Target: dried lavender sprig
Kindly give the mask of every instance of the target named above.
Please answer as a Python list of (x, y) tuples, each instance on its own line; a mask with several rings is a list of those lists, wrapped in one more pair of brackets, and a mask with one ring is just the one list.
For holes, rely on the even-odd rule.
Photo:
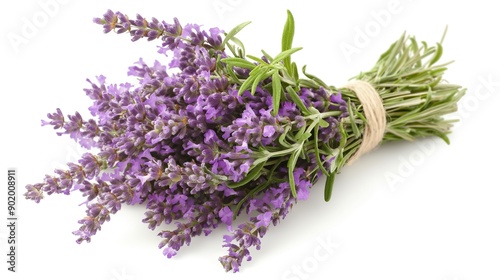
[[(100, 148), (103, 161), (114, 168), (113, 173), (101, 173), (102, 169), (97, 170), (91, 155), (81, 165), (69, 164), (70, 169), (87, 170), (88, 178), (81, 172), (77, 176), (65, 171), (56, 172), (59, 177), (47, 176), (45, 184), (28, 185), (26, 197), (38, 201), (47, 193), (66, 192), (73, 183), (87, 198), (87, 216), (79, 221), (78, 242), (88, 241), (123, 204), (148, 203), (144, 221), (152, 230), (162, 224), (177, 223), (178, 229), (159, 233), (164, 239), (159, 245), (170, 258), (184, 245), (189, 245), (192, 237), (208, 233), (220, 224), (232, 225), (232, 219), (243, 213), (250, 215), (249, 221), (240, 225), (224, 240), (229, 254), (219, 259), (225, 270), (238, 271), (244, 259), (250, 260), (250, 247), (260, 248), (260, 241), (270, 225), (284, 218), (297, 199), (307, 199), (310, 188), (320, 176), (326, 175), (325, 200), (329, 198), (335, 175), (358, 147), (366, 120), (356, 95), (351, 91), (329, 86), (303, 69), (306, 78), (299, 78), (297, 68), (290, 56), (301, 48), (292, 48), (294, 25), (293, 17), (289, 11), (282, 38), (282, 52), (275, 56), (263, 52), (264, 57), (246, 56), (243, 44), (234, 37), (248, 22), (238, 26), (221, 38), (221, 30), (213, 28), (206, 32), (196, 25), (181, 26), (176, 18), (171, 25), (153, 18), (149, 21), (139, 15), (133, 20), (118, 12), (108, 11), (103, 17), (93, 20), (103, 26), (105, 32), (130, 33), (133, 41), (143, 38), (163, 40), (160, 54), (170, 50), (174, 55), (169, 68), (178, 68), (181, 72), (171, 75), (167, 74), (165, 66), (157, 61), (152, 68), (141, 61), (129, 69), (129, 74), (139, 78), (139, 85), (135, 88), (128, 84), (106, 86), (103, 76), (85, 92), (94, 102), (90, 112), (98, 119), (84, 123), (77, 112), (67, 123), (60, 112), (48, 116), (56, 129), (64, 128), (67, 134), (85, 144)], [(407, 110), (422, 102), (423, 90), (417, 89), (402, 102), (400, 92), (386, 92), (385, 104), (399, 121), (393, 123), (391, 134), (407, 140), (403, 132), (407, 121), (417, 117), (429, 117), (430, 123), (413, 123), (414, 127), (422, 129), (421, 136), (446, 130), (446, 122), (435, 124), (436, 118), (454, 108), (447, 103), (432, 110), (421, 109), (408, 114)], [(412, 65), (419, 56), (408, 58), (407, 49), (401, 54), (396, 53), (389, 63), (381, 62), (374, 78), (368, 81), (383, 84), (382, 90), (390, 87), (391, 78), (397, 83), (402, 72), (390, 72)], [(422, 75), (429, 74), (431, 63), (422, 69)], [(413, 82), (421, 83), (419, 73)], [(229, 57), (224, 50), (229, 50), (235, 57)], [(411, 83), (399, 86), (414, 87)], [(436, 54), (433, 63), (440, 58)], [(456, 89), (448, 88), (448, 94)]]
[(97, 177), (100, 172), (108, 168), (108, 164), (112, 165), (116, 162), (117, 158), (113, 157), (111, 153), (100, 153), (101, 156), (97, 156), (90, 153), (85, 153), (79, 161), (79, 164), (72, 163), (68, 163), (68, 170), (57, 169), (55, 170), (56, 176), (52, 176), (46, 175), (43, 183), (31, 185), (32, 184), (27, 185), (27, 190), (26, 197), (33, 200), (38, 203), (43, 197), (43, 193), (50, 195), (54, 193), (62, 193), (68, 195), (72, 189), (79, 185), (81, 185)]

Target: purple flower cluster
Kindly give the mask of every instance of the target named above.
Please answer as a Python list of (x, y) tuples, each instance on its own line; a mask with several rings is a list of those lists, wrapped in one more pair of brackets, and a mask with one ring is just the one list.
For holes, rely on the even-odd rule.
[[(143, 221), (152, 231), (164, 224), (174, 224), (176, 229), (160, 231), (161, 242), (159, 246), (167, 257), (173, 257), (183, 245), (189, 245), (192, 237), (208, 234), (219, 225), (226, 225), (231, 233), (223, 238), (229, 253), (219, 259), (226, 271), (238, 271), (243, 260), (250, 260), (250, 248), (260, 249), (260, 241), (271, 224), (275, 225), (287, 215), (296, 201), (307, 199), (311, 188), (317, 178), (317, 163), (312, 150), (306, 150), (307, 156), (298, 160), (293, 173), (297, 195), (293, 197), (288, 179), (287, 161), (290, 155), (275, 157), (262, 167), (260, 174), (251, 180), (246, 180), (265, 150), (272, 154), (284, 149), (278, 140), (285, 132), (291, 135), (283, 141), (291, 141), (294, 133), (308, 126), (310, 122), (291, 99), (282, 100), (278, 114), (272, 115), (272, 94), (269, 87), (262, 83), (257, 86), (254, 94), (247, 90), (239, 94), (240, 84), (233, 79), (248, 79), (249, 70), (234, 68), (233, 73), (219, 60), (228, 57), (222, 38), (224, 33), (216, 27), (204, 32), (200, 26), (192, 24), (181, 26), (177, 19), (171, 24), (155, 19), (149, 21), (139, 15), (134, 20), (118, 12), (108, 11), (103, 17), (93, 20), (103, 26), (105, 32), (129, 33), (134, 41), (142, 38), (161, 40), (160, 53), (173, 56), (168, 64), (157, 61), (150, 65), (141, 60), (129, 68), (128, 74), (139, 79), (136, 85), (107, 83), (104, 76), (98, 76), (84, 92), (94, 102), (89, 109), (93, 117), (85, 121), (79, 113), (65, 116), (59, 108), (41, 124), (54, 126), (58, 135), (67, 134), (84, 147), (98, 149), (97, 154), (85, 153), (77, 163), (68, 163), (67, 170), (56, 170), (54, 175), (45, 177), (43, 182), (27, 186), (26, 198), (39, 202), (45, 194), (80, 192), (86, 199), (86, 216), (78, 221), (80, 227), (75, 233), (78, 242), (87, 241), (124, 205), (143, 204), (147, 207)], [(347, 115), (347, 106), (340, 93), (334, 94), (323, 88), (302, 88), (299, 94), (304, 104), (321, 112), (340, 112), (325, 118), (329, 126), (319, 128), (319, 137), (322, 142), (340, 141), (339, 120)], [(241, 214), (250, 215), (247, 222), (234, 227), (233, 218)]]

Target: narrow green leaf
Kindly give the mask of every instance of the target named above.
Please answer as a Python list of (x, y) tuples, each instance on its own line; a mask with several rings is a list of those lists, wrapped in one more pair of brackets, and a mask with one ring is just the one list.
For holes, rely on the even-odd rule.
[(307, 126), (305, 125), (303, 126), (298, 130), (294, 136), (294, 140), (297, 142), (299, 141), (296, 139), (300, 139), (305, 132)]
[(242, 58), (225, 58), (220, 60), (222, 61), (222, 62), (232, 66), (253, 70), (256, 66), (256, 65)]
[(312, 106), (311, 105), (308, 109), (311, 113), (312, 114), (320, 114), (320, 111), (314, 107)]
[[(292, 48), (294, 34), (295, 30), (295, 26), (294, 19), (292, 14), (288, 9), (287, 14), (287, 20), (285, 24), (282, 36), (282, 51), (284, 51), (288, 50)], [(291, 73), (293, 73), (292, 70), (293, 70), (291, 64), (291, 57), (286, 57), (284, 60), (284, 64), (286, 69)]]
[(252, 85), (251, 94), (254, 95), (259, 84), (268, 78), (272, 76), (273, 72), (265, 68), (264, 68), (262, 72), (258, 75), (256, 75), (254, 81)]
[(293, 174), (294, 170), (302, 149), (303, 144), (302, 142), (292, 154), (287, 164), (288, 170), (289, 179), (289, 183), (291, 190), (292, 195), (295, 199), (297, 195), (296, 191), (294, 178)]
[(247, 57), (253, 60), (262, 65), (268, 65), (268, 63), (262, 59), (258, 57), (251, 55), (247, 55)]
[(273, 114), (275, 117), (278, 113), (280, 105), (280, 101), (282, 93), (282, 86), (280, 76), (277, 70), (275, 70), (272, 76), (272, 85), (273, 105)]
[(383, 53), (380, 56), (378, 61), (381, 61), (387, 58), (392, 52), (396, 45), (396, 42), (395, 42), (393, 43), (392, 43), (390, 47)]
[(319, 147), (319, 141), (318, 137), (319, 131), (319, 125), (318, 125), (314, 127), (314, 148), (316, 160), (318, 165), (320, 169), (323, 174), (327, 175), (328, 173), (325, 168), (323, 164), (320, 156)]
[[(346, 145), (348, 136), (346, 131), (344, 127), (344, 123), (345, 123), (344, 119), (342, 119), (339, 124), (338, 126), (341, 137), (339, 145), (337, 149), (337, 155), (335, 161), (335, 162), (340, 161), (338, 162), (343, 162), (344, 158), (344, 152), (343, 152)], [(339, 164), (334, 167), (338, 168), (342, 168), (343, 164)], [(330, 169), (331, 172), (333, 172), (332, 167)]]
[(333, 157), (334, 159), (331, 163), (329, 167), (329, 173), (338, 173), (338, 170), (340, 170), (340, 168), (337, 162), (338, 162), (341, 154), (339, 148), (336, 148), (330, 151), (330, 157)]
[(273, 63), (275, 63), (283, 60), (288, 57), (288, 58), (294, 53), (301, 50), (303, 48), (301, 47), (296, 47), (298, 48), (294, 48), (284, 51), (283, 51), (274, 58)]
[(284, 131), (279, 137), (279, 142), (282, 146), (287, 148), (291, 146), (290, 145), (286, 140), (287, 133), (290, 131), (291, 127), (292, 126), (289, 125), (285, 126)]
[(393, 70), (395, 66), (395, 63), (399, 61), (396, 59), (397, 55), (401, 52), (401, 49), (404, 45), (404, 43), (406, 39), (406, 33), (403, 33), (399, 40), (394, 43), (393, 44), (390, 49), (391, 51), (387, 54), (389, 55), (385, 58), (388, 63), (389, 63), (387, 67), (384, 70), (385, 73), (382, 74), (386, 75), (390, 75), (393, 74)]
[[(233, 55), (233, 56), (238, 57), (238, 51), (235, 47), (235, 46), (231, 44), (227, 44), (227, 48), (229, 48), (229, 49)], [(243, 57), (242, 55), (241, 57)]]
[(274, 61), (273, 60), (272, 56), (263, 50), (260, 51), (263, 53), (264, 57), (266, 57), (269, 61), (270, 62)]
[(423, 41), (421, 43), (424, 49), (424, 52), (428, 50), (428, 47), (427, 42)]
[(253, 165), (257, 165), (255, 166), (262, 164), (260, 163), (265, 163), (269, 158), (269, 156), (265, 155), (256, 159), (255, 160), (253, 163)]
[(297, 140), (297, 141), (301, 141), (303, 142), (309, 139), (312, 135), (310, 132), (306, 132), (299, 136)]
[[(238, 46), (240, 51), (241, 51), (240, 57), (245, 57), (245, 49), (244, 45), (242, 41), (235, 37), (233, 37), (229, 40), (237, 45), (235, 46)], [(229, 44), (228, 45), (229, 47)]]
[(429, 62), (429, 66), (433, 65), (435, 63), (439, 60), (442, 55), (443, 51), (442, 45), (439, 43), (437, 43), (437, 47), (434, 55), (430, 61)]
[[(341, 139), (339, 144), (339, 148), (342, 149), (345, 147), (347, 141), (347, 137), (348, 137), (344, 127), (344, 122), (342, 119), (338, 126), (340, 134), (341, 134)], [(339, 154), (341, 154), (340, 152)]]
[(295, 25), (294, 20), (292, 13), (288, 10), (287, 11), (287, 20), (284, 27), (282, 38), (282, 51), (289, 50), (292, 46), (295, 29)]
[(348, 110), (350, 122), (352, 127), (353, 131), (355, 137), (358, 138), (360, 137), (361, 133), (356, 123), (355, 124), (354, 115), (355, 115), (353, 111), (350, 99), (349, 98), (347, 102), (348, 106)]
[(324, 194), (324, 199), (327, 203), (331, 198), (333, 188), (334, 180), (335, 182), (335, 177), (336, 173), (332, 173), (328, 175), (325, 183)]
[(235, 27), (228, 33), (227, 34), (222, 43), (222, 46), (225, 46), (229, 41), (230, 40), (246, 26), (252, 22), (248, 21), (238, 25)]
[(241, 85), (243, 83), (240, 80), (236, 75), (233, 70), (231, 66), (227, 64), (226, 67), (227, 72), (230, 77), (233, 81), (233, 82)]
[(434, 134), (442, 139), (445, 143), (449, 145), (450, 143), (449, 137), (444, 133), (443, 132), (435, 131)]
[(295, 62), (292, 62), (290, 74), (293, 76), (291, 77), (295, 80), (295, 84), (299, 78), (298, 70), (297, 66)]
[(419, 49), (418, 44), (415, 38), (416, 37), (410, 36), (412, 37), (409, 37), (412, 49), (412, 50), (415, 54), (419, 52)]
[(262, 69), (262, 70), (255, 74), (251, 89), (251, 94), (254, 95), (256, 91), (257, 87), (261, 81), (263, 81), (265, 78), (267, 69)]
[(311, 80), (305, 79), (299, 79), (298, 83), (299, 87), (303, 87), (316, 89), (319, 88), (319, 85), (315, 82)]
[(361, 119), (364, 123), (368, 123), (368, 121), (364, 115), (360, 112), (356, 110), (355, 114), (356, 114), (357, 117)]
[(302, 68), (302, 71), (305, 76), (310, 79), (316, 83), (320, 86), (325, 88), (326, 89), (330, 87), (320, 79), (317, 77), (313, 75), (306, 72), (306, 66), (305, 64)]
[(293, 88), (294, 87), (288, 86), (286, 89), (290, 96), (290, 97), (295, 103), (304, 115), (310, 115), (310, 113), (308, 109), (307, 109), (302, 101), (298, 95)]
[(249, 78), (253, 78), (253, 79), (261, 73), (261, 72), (266, 71), (265, 66), (265, 65), (260, 64), (258, 65), (254, 68), (254, 69), (250, 71), (249, 76)]
[(324, 120), (325, 119), (320, 119), (319, 122), (319, 127), (325, 128), (329, 126), (329, 123)]
[(238, 92), (239, 96), (240, 95), (246, 90), (250, 88), (252, 84), (254, 79), (253, 79), (251, 75), (250, 77), (247, 78), (240, 87), (239, 91)]

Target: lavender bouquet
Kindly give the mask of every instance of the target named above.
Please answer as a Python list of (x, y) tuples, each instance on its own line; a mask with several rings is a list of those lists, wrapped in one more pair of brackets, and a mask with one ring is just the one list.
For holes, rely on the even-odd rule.
[[(102, 18), (95, 18), (94, 22), (103, 26), (104, 32), (129, 33), (134, 41), (141, 39), (159, 40), (161, 59), (170, 58), (169, 64), (157, 61), (149, 65), (141, 60), (129, 68), (128, 74), (137, 78), (137, 83), (109, 84), (99, 75), (84, 92), (94, 103), (89, 109), (94, 118), (84, 120), (79, 113), (65, 116), (59, 108), (41, 124), (54, 126), (58, 135), (67, 134), (88, 150), (77, 163), (68, 163), (65, 170), (55, 170), (53, 175), (47, 175), (41, 183), (27, 185), (26, 198), (38, 202), (47, 194), (80, 192), (85, 198), (86, 216), (77, 222), (82, 226), (74, 232), (78, 243), (89, 240), (124, 205), (143, 205), (146, 209), (144, 221), (152, 231), (164, 224), (172, 226), (159, 232), (159, 246), (169, 259), (184, 245), (189, 245), (192, 237), (209, 234), (217, 226), (227, 226), (229, 234), (223, 236), (223, 245), (229, 252), (218, 259), (226, 271), (238, 271), (244, 259), (250, 260), (250, 248), (260, 249), (261, 239), (272, 224), (276, 225), (286, 216), (297, 201), (307, 199), (311, 189), (321, 176), (325, 176), (324, 197), (327, 202), (330, 198), (335, 177), (344, 166), (384, 142), (400, 140), (411, 141), (418, 137), (437, 136), (447, 142), (453, 120), (445, 119), (445, 115), (455, 111), (457, 102), (465, 92), (460, 86), (446, 83), (441, 79), (448, 63), (437, 64), (443, 50), (440, 42), (431, 47), (404, 34), (382, 55), (371, 70), (361, 73), (344, 87), (331, 86), (302, 68), (302, 76), (290, 57), (301, 48), (293, 48), (294, 20), (289, 11), (282, 38), (282, 52), (276, 55), (266, 53), (256, 56), (246, 54), (244, 44), (234, 36), (249, 23), (244, 23), (226, 33), (218, 28), (204, 30), (197, 24), (181, 25), (176, 18), (171, 24), (154, 18), (148, 20), (139, 15), (134, 20), (119, 12), (107, 11)], [(241, 215), (246, 215), (246, 222), (234, 226), (235, 218)]]

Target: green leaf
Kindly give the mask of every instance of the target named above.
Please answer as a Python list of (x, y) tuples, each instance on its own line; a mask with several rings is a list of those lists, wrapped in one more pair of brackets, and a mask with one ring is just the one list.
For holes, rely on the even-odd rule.
[(318, 138), (319, 130), (319, 126), (315, 126), (314, 129), (314, 148), (316, 160), (318, 165), (320, 169), (323, 174), (327, 175), (328, 173), (325, 168), (322, 162), (319, 151), (319, 142)]
[(272, 72), (265, 68), (263, 68), (263, 70), (258, 73), (260, 74), (255, 74), (255, 77), (252, 86), (251, 90), (251, 94), (254, 95), (259, 84), (261, 82), (266, 79), (272, 75)]
[(273, 60), (272, 56), (263, 50), (261, 50), (265, 58), (266, 57), (271, 63)]
[(294, 53), (301, 50), (303, 48), (301, 47), (296, 47), (298, 48), (294, 48), (284, 51), (283, 51), (279, 54), (273, 59), (273, 63), (275, 63), (284, 60), (286, 58), (288, 58)]
[(291, 146), (290, 145), (285, 139), (287, 135), (288, 132), (290, 131), (291, 127), (292, 126), (288, 125), (286, 127), (285, 125), (284, 131), (279, 137), (279, 142), (282, 146), (287, 148)]
[(311, 114), (320, 114), (320, 111), (314, 107), (312, 106), (311, 105), (308, 109)]
[(320, 119), (319, 122), (319, 126), (323, 128), (325, 128), (329, 126), (329, 123), (324, 120), (325, 119)]
[(306, 132), (302, 134), (301, 133), (300, 137), (297, 138), (297, 141), (301, 141), (303, 142), (309, 139), (312, 135), (310, 132)]
[(315, 89), (319, 88), (319, 85), (315, 82), (311, 80), (305, 79), (300, 79), (299, 82), (299, 87), (303, 87)]
[(342, 119), (338, 126), (340, 134), (341, 134), (341, 139), (339, 144), (339, 148), (344, 148), (346, 144), (348, 135), (347, 134), (344, 127), (344, 122)]
[[(339, 145), (337, 149), (337, 156), (336, 161), (340, 161), (341, 163), (344, 159), (344, 155), (343, 152), (346, 145), (348, 136), (346, 131), (344, 127), (344, 123), (345, 123), (344, 119), (342, 119), (339, 124), (338, 126), (341, 137)], [(343, 166), (339, 164), (335, 167), (340, 168)], [(329, 171), (333, 172), (332, 170)]]
[(247, 55), (247, 57), (257, 62), (262, 65), (268, 65), (268, 63), (262, 59), (258, 57), (251, 55)]
[(222, 43), (222, 46), (225, 46), (229, 41), (229, 40), (233, 39), (235, 35), (241, 31), (244, 27), (251, 23), (250, 21), (246, 22), (245, 22), (235, 27), (228, 33), (227, 34)]
[(251, 71), (248, 78), (244, 81), (239, 90), (238, 93), (240, 96), (246, 89), (251, 89), (252, 96), (255, 92), (256, 88), (261, 81), (267, 78), (273, 74), (271, 73), (273, 72), (269, 71), (269, 66), (259, 65), (252, 70)]
[(240, 87), (240, 88), (238, 92), (239, 96), (240, 95), (246, 90), (251, 87), (253, 80), (251, 77), (248, 77), (243, 83)]
[(310, 115), (310, 113), (308, 109), (307, 109), (302, 101), (298, 95), (293, 88), (294, 87), (288, 86), (286, 89), (290, 96), (290, 97), (295, 103), (304, 115)]
[(233, 81), (233, 82), (241, 85), (242, 84), (240, 80), (236, 75), (232, 69), (232, 67), (231, 66), (227, 64), (226, 67), (227, 72), (230, 77)]
[(291, 72), (289, 73), (293, 76), (292, 77), (295, 81), (296, 82), (299, 78), (298, 70), (297, 66), (295, 62), (292, 62), (291, 68)]
[(320, 79), (317, 77), (313, 75), (306, 72), (306, 66), (305, 64), (302, 68), (302, 71), (305, 76), (310, 79), (316, 83), (320, 86), (325, 88), (326, 89), (330, 87)]
[(250, 182), (255, 179), (259, 176), (261, 175), (260, 172), (264, 166), (266, 162), (265, 161), (258, 164), (258, 165), (251, 169), (251, 171), (247, 174), (245, 178), (244, 178), (240, 181), (232, 183), (227, 183), (227, 186), (230, 188), (237, 188), (242, 186)]
[[(292, 48), (294, 34), (295, 30), (295, 26), (294, 19), (292, 14), (288, 9), (287, 11), (287, 20), (285, 24), (282, 36), (282, 51), (284, 51), (288, 50)], [(291, 57), (287, 57), (284, 61), (285, 68), (291, 73), (293, 73), (293, 71), (291, 63)]]
[(327, 203), (331, 198), (333, 188), (334, 180), (335, 182), (335, 177), (336, 173), (332, 173), (328, 175), (325, 183), (324, 194), (324, 199)]
[[(243, 43), (238, 38), (234, 37), (233, 36), (230, 40), (230, 41), (235, 43), (236, 45), (237, 46), (238, 46), (241, 53), (240, 55), (241, 57), (245, 57), (245, 48)], [(229, 44), (228, 45), (229, 47)]]
[(448, 137), (445, 133), (438, 131), (434, 131), (434, 134), (443, 140), (446, 144), (450, 145), (450, 141)]
[(233, 56), (238, 57), (238, 50), (236, 49), (234, 45), (228, 44), (227, 46), (233, 55)]
[(305, 125), (301, 127), (296, 133), (294, 137), (296, 143), (297, 141), (298, 143), (298, 139), (300, 139), (305, 132), (305, 131), (307, 127), (306, 125)]
[(256, 65), (242, 58), (225, 58), (220, 60), (222, 61), (222, 62), (232, 66), (253, 70), (256, 66)]
[(289, 179), (289, 183), (291, 190), (292, 195), (295, 199), (297, 195), (296, 191), (294, 178), (293, 173), (297, 162), (302, 150), (303, 142), (295, 149), (295, 150), (292, 154), (287, 164), (288, 170)]
[(349, 117), (353, 132), (355, 137), (358, 138), (361, 136), (361, 133), (356, 123), (355, 122), (354, 115), (355, 115), (352, 108), (351, 101), (349, 98), (347, 102), (348, 105), (348, 109)]
[(429, 66), (433, 65), (435, 63), (439, 60), (442, 55), (443, 51), (442, 45), (439, 43), (437, 43), (437, 47), (434, 55), (430, 61), (429, 62)]
[(278, 113), (280, 105), (280, 101), (282, 93), (282, 87), (281, 80), (279, 74), (277, 70), (275, 70), (272, 76), (272, 85), (273, 105), (273, 114), (275, 117)]

